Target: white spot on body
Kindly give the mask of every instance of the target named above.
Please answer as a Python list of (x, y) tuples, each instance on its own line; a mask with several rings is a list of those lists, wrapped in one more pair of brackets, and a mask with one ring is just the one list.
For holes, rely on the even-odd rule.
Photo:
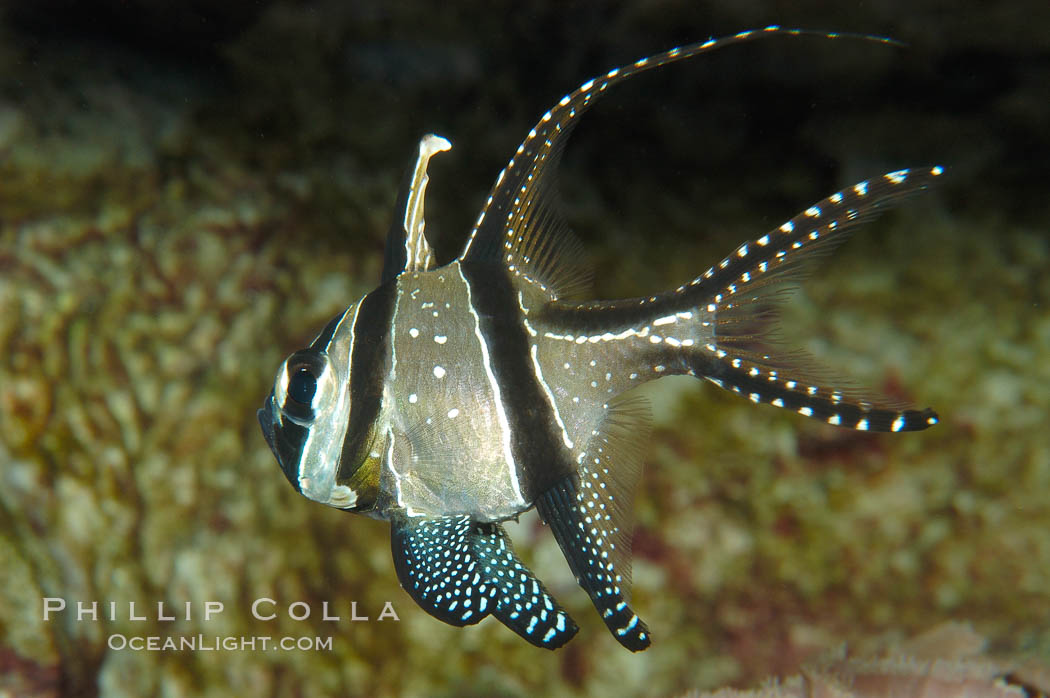
[(433, 369), (433, 375), (437, 378), (441, 379), (446, 375), (446, 371), (443, 367), (439, 365), (435, 365)]

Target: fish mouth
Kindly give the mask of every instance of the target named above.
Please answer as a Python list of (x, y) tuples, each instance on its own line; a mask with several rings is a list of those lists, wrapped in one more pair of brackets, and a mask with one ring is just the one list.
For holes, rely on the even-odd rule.
[(275, 456), (280, 460), (275, 443), (275, 431), (273, 421), (273, 400), (272, 395), (265, 400), (262, 408), (257, 411), (257, 415), (262, 431), (264, 438)]
[(257, 411), (257, 416), (263, 435), (279, 466), (292, 486), (298, 491), (302, 491), (298, 473), (301, 450), (308, 435), (308, 429), (294, 423), (274, 421), (275, 409), (273, 392), (264, 401), (262, 408)]

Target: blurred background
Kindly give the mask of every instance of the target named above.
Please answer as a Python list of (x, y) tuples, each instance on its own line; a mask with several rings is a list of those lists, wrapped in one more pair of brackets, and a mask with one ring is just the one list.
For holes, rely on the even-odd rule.
[[(968, 623), (985, 642), (974, 651), (1007, 665), (1050, 663), (1050, 436), (1050, 232), (1050, 6), (1043, 0), (998, 3), (754, 1), (470, 2), (293, 1), (5, 0), (0, 14), (0, 694), (11, 695), (398, 695), (672, 695), (790, 675), (831, 652), (876, 653), (948, 621)], [(582, 121), (568, 147), (559, 183), (566, 214), (591, 255), (598, 298), (649, 294), (678, 284), (837, 189), (903, 166), (944, 165), (943, 185), (864, 228), (822, 266), (785, 308), (785, 335), (833, 372), (940, 412), (941, 425), (920, 434), (870, 435), (828, 427), (688, 381), (661, 380), (651, 392), (657, 423), (638, 496), (634, 607), (653, 629), (653, 648), (632, 656), (611, 638), (533, 512), (511, 528), (519, 553), (581, 624), (577, 638), (555, 654), (535, 649), (492, 620), (460, 630), (431, 619), (399, 588), (390, 559), (388, 525), (310, 503), (290, 489), (259, 433), (255, 414), (283, 357), (309, 342), (330, 317), (376, 285), (397, 185), (422, 133), (436, 132), (454, 144), (430, 166), (426, 229), (443, 262), (456, 256), (495, 176), (539, 116), (582, 80), (678, 44), (772, 24), (892, 36), (905, 46), (779, 37), (731, 48), (641, 76), (610, 92)], [(114, 649), (112, 637), (331, 637), (331, 647), (312, 650), (137, 651)], [(250, 611), (255, 599), (273, 598), (277, 619), (260, 621)], [(75, 602), (99, 601), (99, 621), (76, 620)], [(43, 621), (43, 598), (65, 598), (69, 608)], [(308, 620), (292, 619), (288, 605), (302, 601), (312, 610)], [(204, 602), (222, 601), (224, 612), (204, 621)], [(401, 620), (377, 620), (387, 601)], [(324, 601), (340, 621), (321, 620)]]

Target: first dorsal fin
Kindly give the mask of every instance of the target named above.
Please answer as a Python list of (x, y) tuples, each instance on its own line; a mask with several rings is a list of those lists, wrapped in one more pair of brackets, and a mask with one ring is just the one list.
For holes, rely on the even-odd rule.
[(846, 37), (888, 43), (893, 41), (881, 37), (814, 32), (770, 26), (760, 30), (755, 30), (675, 48), (610, 71), (584, 83), (544, 114), (519, 147), (514, 156), (499, 175), (475, 224), (461, 258), (464, 262), (477, 261), (497, 261), (513, 272), (522, 274), (543, 285), (556, 297), (566, 296), (584, 287), (589, 275), (579, 262), (578, 243), (570, 232), (557, 206), (553, 181), (564, 146), (578, 119), (608, 88), (641, 72), (737, 43), (772, 35), (807, 35), (831, 38)]
[(430, 158), (437, 153), (452, 149), (450, 142), (444, 138), (433, 134), (428, 134), (421, 139), (413, 166), (408, 170), (400, 190), (396, 210), (399, 214), (392, 224), (387, 239), (382, 282), (386, 283), (406, 271), (421, 271), (434, 267), (434, 254), (425, 236), (424, 201), (428, 181), (427, 168)]

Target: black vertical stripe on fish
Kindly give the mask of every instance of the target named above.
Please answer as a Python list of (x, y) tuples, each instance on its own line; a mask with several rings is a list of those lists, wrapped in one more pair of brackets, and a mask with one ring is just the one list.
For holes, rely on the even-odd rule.
[(480, 330), (488, 348), (491, 371), (499, 385), (511, 434), (511, 452), (525, 499), (530, 502), (560, 479), (575, 469), (567, 457), (551, 406), (543, 394), (531, 362), (529, 340), (521, 318), (517, 294), (505, 270), (496, 266), (462, 264), (462, 272), (470, 287), (472, 303), (479, 319)]
[(392, 321), (397, 291), (396, 283), (388, 283), (380, 286), (362, 299), (353, 330), (353, 341), (350, 349), (351, 359), (350, 391), (352, 396), (349, 418), (336, 481), (345, 482), (351, 477), (366, 455), (373, 435), (373, 427), (380, 411), (390, 352), (390, 341)]

